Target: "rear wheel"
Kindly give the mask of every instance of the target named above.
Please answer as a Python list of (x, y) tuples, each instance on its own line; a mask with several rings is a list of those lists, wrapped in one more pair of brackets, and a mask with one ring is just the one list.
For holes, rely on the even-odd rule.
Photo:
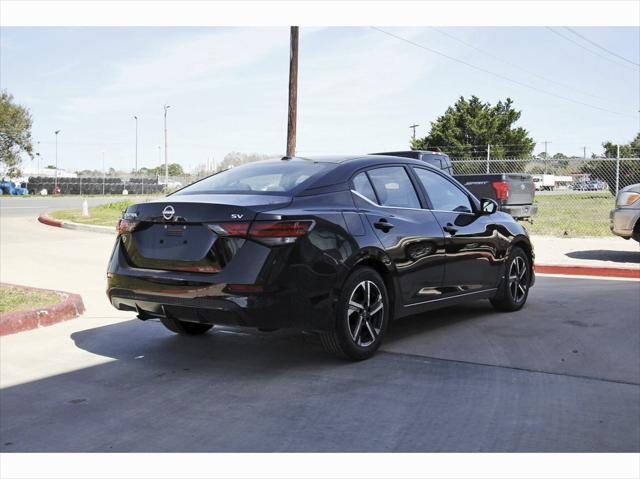
[(384, 282), (378, 273), (371, 268), (363, 267), (355, 270), (347, 280), (337, 303), (334, 326), (331, 331), (321, 333), (320, 337), (323, 347), (329, 352), (341, 357), (356, 361), (366, 359), (372, 356), (380, 345), (387, 328), (390, 312), (390, 307), (388, 295)]
[(531, 267), (529, 259), (527, 255), (523, 249), (519, 247), (514, 247), (511, 252), (506, 265), (506, 273), (505, 278), (496, 297), (490, 300), (495, 309), (501, 311), (516, 311), (522, 308), (526, 302), (528, 296), (532, 275)]
[(160, 320), (165, 327), (171, 331), (178, 334), (187, 335), (196, 335), (203, 334), (210, 330), (214, 326), (211, 324), (206, 324), (183, 321), (173, 318), (168, 318), (160, 318)]

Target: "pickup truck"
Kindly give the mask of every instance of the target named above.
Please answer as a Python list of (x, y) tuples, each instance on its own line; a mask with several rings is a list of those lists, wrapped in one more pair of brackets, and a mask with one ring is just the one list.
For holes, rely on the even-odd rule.
[(403, 157), (419, 159), (440, 169), (455, 178), (478, 198), (489, 198), (494, 200), (498, 203), (499, 209), (520, 220), (531, 220), (531, 217), (537, 213), (538, 205), (533, 203), (535, 194), (535, 185), (531, 175), (522, 173), (475, 174), (459, 175), (453, 175), (453, 168), (449, 156), (443, 153), (419, 150), (409, 151), (385, 152), (371, 154)]

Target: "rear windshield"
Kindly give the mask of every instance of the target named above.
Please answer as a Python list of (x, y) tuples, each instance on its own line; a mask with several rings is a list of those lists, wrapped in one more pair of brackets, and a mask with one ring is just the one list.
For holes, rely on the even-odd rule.
[(213, 193), (217, 194), (226, 193), (236, 194), (241, 193), (274, 195), (289, 193), (294, 189), (320, 173), (335, 167), (336, 164), (294, 160), (271, 161), (257, 162), (234, 167), (199, 181), (180, 190), (177, 194), (198, 194)]

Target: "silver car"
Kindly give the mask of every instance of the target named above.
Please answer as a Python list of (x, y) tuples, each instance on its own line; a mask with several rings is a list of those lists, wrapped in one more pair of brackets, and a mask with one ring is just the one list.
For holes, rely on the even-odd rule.
[(610, 228), (613, 233), (626, 239), (632, 238), (640, 242), (640, 183), (627, 186), (619, 191), (616, 198), (616, 206), (610, 213)]

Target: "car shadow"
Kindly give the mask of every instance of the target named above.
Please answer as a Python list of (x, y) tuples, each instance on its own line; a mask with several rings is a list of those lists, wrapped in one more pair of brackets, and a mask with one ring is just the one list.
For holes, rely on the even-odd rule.
[[(563, 365), (581, 369), (585, 365), (603, 365), (597, 374), (621, 370), (632, 380), (636, 371), (631, 359), (638, 356), (631, 332), (637, 331), (637, 311), (627, 307), (612, 327), (568, 324), (549, 315), (549, 309), (566, 303), (565, 292), (549, 279), (547, 289), (561, 296), (535, 302), (521, 312), (496, 316), (486, 300), (409, 317), (392, 323), (382, 351), (369, 360), (355, 363), (336, 359), (324, 352), (313, 336), (287, 330), (265, 333), (237, 328), (217, 327), (206, 335), (191, 337), (173, 335), (157, 321), (126, 320), (71, 333), (76, 348), (110, 359), (82, 364), (85, 353), (62, 348), (60, 354), (67, 371), (2, 388), (0, 406), (0, 452), (312, 452), (525, 451), (570, 452), (639, 450), (637, 384), (588, 379), (594, 371), (572, 370), (574, 376), (535, 373), (524, 369), (486, 366), (489, 361), (461, 361), (463, 354), (487, 351), (500, 360), (497, 348), (511, 348), (528, 367), (532, 357), (550, 361), (559, 346), (557, 338), (582, 338), (582, 342)], [(614, 290), (626, 305), (638, 290), (625, 282)], [(608, 305), (589, 305), (593, 323), (609, 309)], [(423, 357), (439, 349), (452, 354), (453, 361)], [(78, 363), (64, 362), (72, 351)], [(404, 348), (419, 343), (418, 354)], [(403, 353), (389, 355), (387, 347)]]
[(575, 259), (595, 260), (615, 262), (618, 263), (633, 263), (637, 264), (640, 263), (640, 245), (637, 251), (604, 250), (591, 250), (575, 251), (566, 253), (566, 256)]

